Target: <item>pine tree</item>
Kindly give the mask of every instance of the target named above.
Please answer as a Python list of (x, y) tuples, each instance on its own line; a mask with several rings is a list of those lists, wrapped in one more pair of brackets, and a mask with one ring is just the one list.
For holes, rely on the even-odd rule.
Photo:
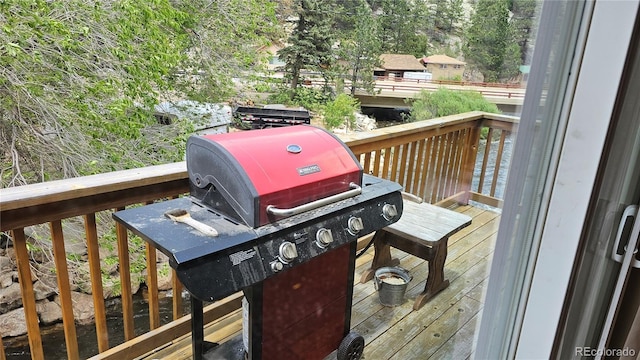
[(286, 62), (285, 69), (291, 81), (291, 89), (295, 92), (299, 83), (301, 70), (305, 69), (318, 71), (325, 74), (334, 61), (332, 49), (333, 40), (332, 21), (333, 12), (329, 10), (333, 7), (328, 0), (298, 0), (298, 19), (295, 27), (288, 40), (289, 45), (278, 52), (278, 57)]
[(533, 46), (535, 39), (534, 23), (537, 6), (541, 3), (536, 0), (512, 0), (510, 9), (513, 15), (511, 21), (512, 28), (513, 30), (514, 40), (520, 48), (521, 58), (521, 64), (527, 64), (532, 54)]
[(362, 1), (350, 18), (354, 30), (344, 35), (346, 37), (340, 41), (340, 58), (346, 62), (346, 72), (350, 73), (351, 87), (351, 95), (355, 94), (356, 89), (362, 88), (370, 92), (373, 91), (375, 83), (373, 76), (374, 68), (379, 65), (379, 56), (381, 52), (381, 45), (379, 37), (379, 26), (375, 19), (371, 10), (366, 2)]
[(479, 0), (476, 4), (475, 11), (471, 17), (471, 24), (467, 32), (463, 51), (468, 62), (475, 66), (484, 76), (484, 81), (491, 82), (497, 81), (503, 76), (509, 76), (515, 65), (514, 57), (519, 57), (519, 51), (508, 45), (513, 44), (513, 37), (509, 22), (508, 0)]
[(424, 46), (423, 42), (418, 35), (421, 29), (423, 23), (427, 22), (427, 14), (426, 7), (424, 2), (413, 2), (406, 0), (380, 0), (379, 6), (382, 13), (379, 15), (381, 27), (381, 40), (383, 48), (383, 52), (387, 52), (399, 54), (413, 54), (417, 56), (423, 55)]

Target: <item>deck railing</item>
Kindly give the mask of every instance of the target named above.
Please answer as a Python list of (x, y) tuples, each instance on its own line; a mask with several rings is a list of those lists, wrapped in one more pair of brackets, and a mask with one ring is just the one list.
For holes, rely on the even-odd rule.
[[(25, 228), (36, 225), (49, 227), (68, 359), (80, 359), (76, 332), (62, 223), (72, 218), (80, 218), (84, 224), (94, 309), (97, 340), (96, 358), (113, 359), (137, 357), (190, 332), (190, 316), (182, 313), (181, 296), (173, 296), (173, 322), (160, 326), (156, 258), (156, 250), (146, 244), (146, 254), (149, 319), (149, 332), (137, 337), (134, 332), (128, 231), (114, 222), (120, 275), (124, 344), (114, 344), (109, 342), (103, 293), (96, 214), (179, 196), (188, 192), (188, 180), (184, 162), (30, 185), (0, 190), (0, 230), (9, 234), (14, 249), (32, 359), (45, 359), (33, 285), (34, 280)], [(496, 196), (498, 179), (505, 176), (505, 143), (517, 125), (516, 118), (478, 112), (462, 114), (385, 128), (363, 133), (354, 133), (340, 136), (362, 162), (365, 172), (399, 182), (406, 190), (432, 203), (448, 206), (453, 203), (465, 203), (472, 200), (499, 207), (502, 201)], [(205, 324), (240, 308), (242, 294), (236, 294), (205, 307)], [(180, 283), (176, 279), (172, 283), (174, 295), (183, 292)], [(0, 340), (0, 360), (6, 359), (5, 348)]]

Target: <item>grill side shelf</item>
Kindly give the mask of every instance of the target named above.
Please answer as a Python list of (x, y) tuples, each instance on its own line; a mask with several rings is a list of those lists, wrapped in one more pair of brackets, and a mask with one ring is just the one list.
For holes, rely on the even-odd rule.
[[(113, 213), (113, 218), (137, 235), (149, 242), (170, 258), (171, 266), (175, 268), (187, 262), (201, 258), (209, 254), (221, 252), (256, 239), (257, 237), (253, 229), (244, 225), (235, 223), (208, 209), (195, 203), (188, 198), (180, 198), (150, 205), (123, 210)], [(176, 222), (166, 217), (165, 213), (177, 209), (184, 209), (195, 219), (212, 227), (218, 231), (219, 236), (213, 237), (203, 234), (186, 224)]]

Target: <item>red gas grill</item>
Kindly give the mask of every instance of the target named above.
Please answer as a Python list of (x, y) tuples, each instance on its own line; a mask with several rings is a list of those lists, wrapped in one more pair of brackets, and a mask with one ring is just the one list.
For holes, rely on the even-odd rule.
[[(398, 221), (402, 210), (401, 187), (396, 183), (363, 174), (360, 164), (345, 144), (328, 132), (311, 126), (299, 126), (192, 137), (188, 139), (186, 156), (191, 196), (114, 213), (114, 218), (167, 255), (180, 280), (191, 295), (192, 339), (194, 358), (263, 359), (322, 359), (338, 348), (338, 360), (359, 359), (364, 345), (362, 337), (349, 331), (357, 238)], [(244, 344), (241, 337), (212, 348), (203, 341), (202, 302), (219, 300), (243, 289), (246, 298)], [(207, 235), (189, 225), (171, 220), (165, 214), (186, 213), (192, 218), (215, 229), (218, 236)]]

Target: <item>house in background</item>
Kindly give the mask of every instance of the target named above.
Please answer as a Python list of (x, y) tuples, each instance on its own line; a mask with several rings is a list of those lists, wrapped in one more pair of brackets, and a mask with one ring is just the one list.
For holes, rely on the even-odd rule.
[(277, 42), (269, 45), (260, 47), (257, 51), (261, 54), (266, 55), (267, 63), (267, 69), (271, 71), (279, 71), (287, 64), (282, 60), (278, 58), (277, 52), (286, 46), (285, 45)]
[(381, 67), (374, 69), (374, 76), (380, 77), (403, 78), (405, 73), (426, 72), (425, 68), (415, 56), (407, 54), (381, 54), (380, 59)]
[(432, 56), (423, 57), (420, 61), (426, 68), (428, 72), (432, 73), (433, 79), (438, 80), (455, 79), (457, 78), (462, 79), (466, 64), (465, 62), (456, 59), (445, 55), (430, 55)]

